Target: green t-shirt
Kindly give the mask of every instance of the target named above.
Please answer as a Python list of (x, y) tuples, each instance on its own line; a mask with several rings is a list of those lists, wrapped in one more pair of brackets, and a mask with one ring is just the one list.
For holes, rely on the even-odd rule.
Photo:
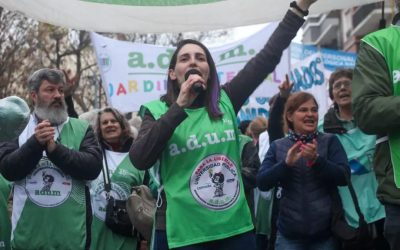
[[(96, 180), (92, 181), (90, 187), (93, 214), (92, 231), (92, 239), (91, 250), (136, 250), (137, 238), (124, 236), (113, 232), (105, 225), (105, 210), (107, 202), (104, 187), (104, 182), (103, 173), (100, 173)], [(134, 167), (129, 159), (128, 153), (121, 153), (105, 150), (109, 173), (111, 180), (111, 194), (115, 199), (122, 200), (126, 200), (130, 194), (130, 191), (133, 186), (137, 186), (143, 183), (144, 172), (138, 170)]]
[[(35, 169), (22, 180), (14, 182), (13, 208), (12, 223), (12, 233), (11, 244), (13, 249), (27, 250), (31, 249), (60, 250), (71, 250), (84, 249), (86, 242), (86, 221), (87, 215), (86, 204), (91, 201), (86, 199), (85, 189), (86, 185), (85, 181), (76, 180), (66, 174), (49, 160), (44, 154)], [(61, 144), (74, 150), (78, 150), (88, 128), (88, 123), (77, 119), (69, 118), (69, 121), (62, 126), (59, 138)], [(35, 126), (31, 119), (27, 127), (20, 136), (20, 144), (30, 137)]]
[(10, 195), (11, 188), (11, 184), (0, 174), (0, 250), (8, 250), (12, 248), (10, 248), (11, 226), (11, 221), (10, 221), (7, 207), (9, 195)]
[[(175, 130), (160, 158), (161, 180), (164, 186), (167, 202), (166, 220), (168, 247), (173, 248), (209, 241), (222, 239), (249, 231), (253, 228), (249, 209), (246, 203), (243, 185), (240, 173), (240, 158), (239, 133), (235, 125), (236, 118), (233, 107), (226, 93), (222, 90), (219, 106), (224, 115), (222, 119), (211, 120), (205, 108), (184, 109), (188, 116)], [(160, 101), (155, 101), (143, 106), (141, 112), (148, 109), (155, 119), (159, 119), (168, 109), (167, 105)]]

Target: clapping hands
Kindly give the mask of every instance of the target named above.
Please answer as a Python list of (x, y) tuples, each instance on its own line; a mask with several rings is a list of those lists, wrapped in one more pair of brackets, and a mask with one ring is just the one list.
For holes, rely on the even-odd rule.
[(35, 136), (38, 142), (43, 146), (45, 146), (47, 151), (51, 152), (55, 149), (56, 145), (54, 141), (54, 139), (55, 131), (48, 120), (44, 120), (38, 124), (35, 129)]
[(312, 143), (308, 143), (304, 144), (300, 141), (296, 142), (288, 151), (285, 162), (286, 162), (286, 164), (290, 166), (294, 166), (297, 161), (301, 158), (303, 157), (305, 159), (309, 162), (315, 162), (318, 156), (317, 149), (317, 141), (314, 139)]

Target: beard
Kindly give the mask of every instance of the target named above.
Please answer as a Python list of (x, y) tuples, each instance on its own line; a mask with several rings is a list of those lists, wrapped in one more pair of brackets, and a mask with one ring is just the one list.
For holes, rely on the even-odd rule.
[[(53, 125), (59, 125), (66, 121), (68, 117), (67, 106), (64, 99), (56, 100), (49, 104), (47, 104), (39, 99), (37, 103), (35, 104), (34, 108), (34, 112), (39, 119), (44, 120), (49, 120), (49, 122)], [(61, 106), (52, 106), (55, 104), (59, 104)]]

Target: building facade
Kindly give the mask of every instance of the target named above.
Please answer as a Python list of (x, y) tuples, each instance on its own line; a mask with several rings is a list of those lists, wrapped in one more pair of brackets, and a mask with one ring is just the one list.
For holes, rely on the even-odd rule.
[(326, 13), (310, 16), (306, 21), (303, 27), (303, 34), (302, 43), (307, 44), (350, 52), (357, 52), (359, 48), (360, 39), (367, 34), (377, 30), (390, 24), (395, 12), (395, 8), (394, 1), (385, 1), (383, 2), (373, 3), (342, 10), (336, 10)]

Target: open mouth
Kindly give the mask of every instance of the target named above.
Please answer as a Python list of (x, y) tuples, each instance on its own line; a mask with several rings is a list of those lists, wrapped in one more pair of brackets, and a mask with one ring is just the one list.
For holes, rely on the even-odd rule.
[(348, 94), (347, 93), (339, 95), (339, 98), (348, 98), (352, 97)]
[(304, 124), (310, 125), (314, 125), (315, 123), (316, 122), (312, 119), (306, 119), (305, 121), (304, 119)]

